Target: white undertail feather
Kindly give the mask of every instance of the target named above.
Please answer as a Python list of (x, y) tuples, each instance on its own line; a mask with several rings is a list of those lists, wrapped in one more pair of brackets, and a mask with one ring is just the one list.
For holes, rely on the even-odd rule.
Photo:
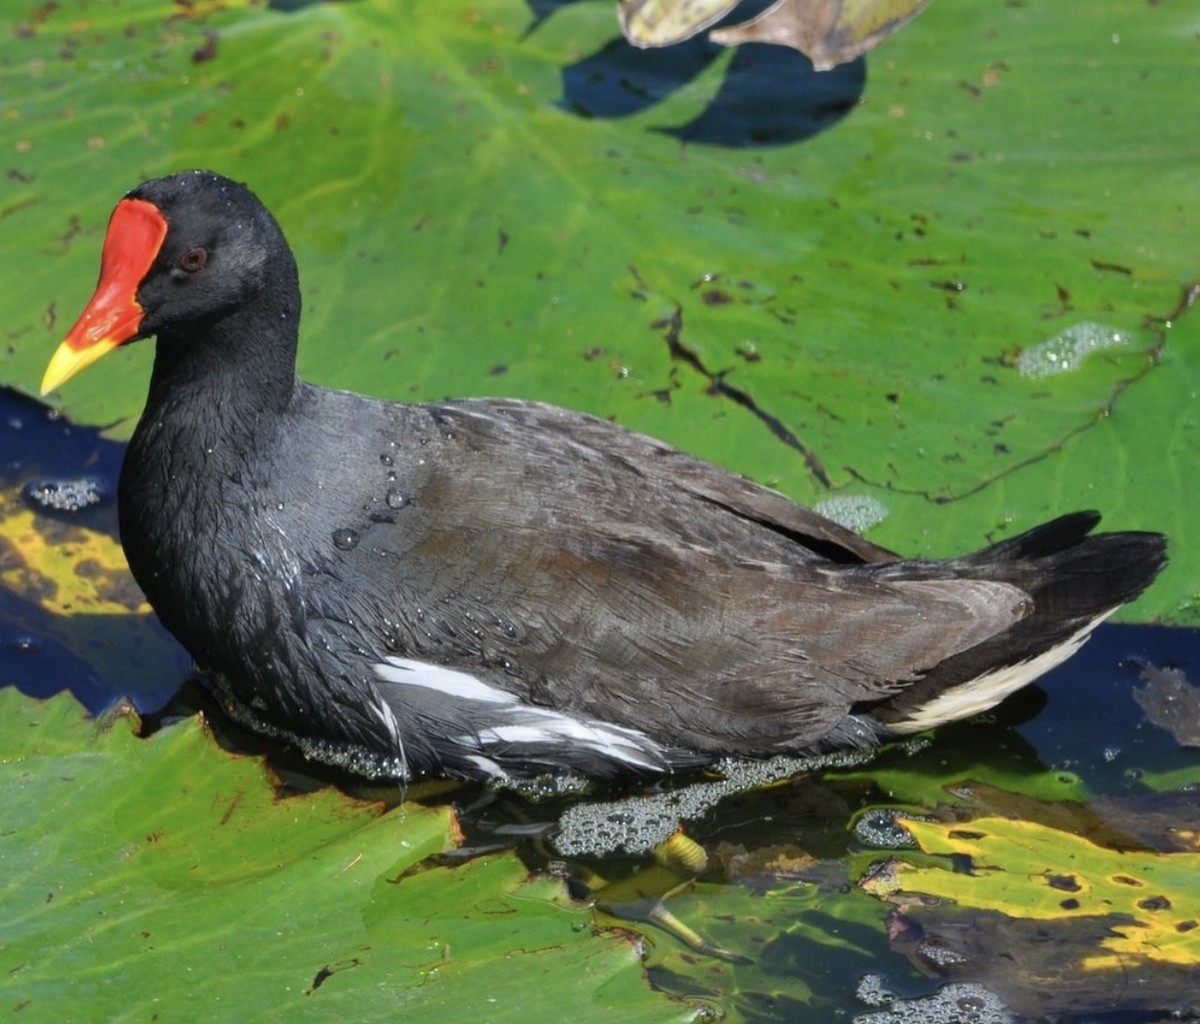
[(661, 747), (642, 733), (635, 730), (590, 719), (582, 719), (542, 709), (521, 706), (512, 712), (513, 724), (503, 724), (479, 730), (477, 739), (487, 748), (525, 744), (535, 746), (566, 746), (590, 749), (612, 760), (623, 762), (632, 766), (653, 770), (662, 770)]
[(890, 732), (902, 734), (919, 732), (989, 710), (1010, 695), (1071, 657), (1083, 644), (1094, 629), (1115, 611), (1115, 607), (1098, 615), (1061, 643), (1028, 660), (985, 673), (972, 680), (952, 687), (909, 714), (907, 718), (887, 725)]
[(520, 746), (547, 749), (568, 747), (588, 749), (608, 759), (636, 768), (661, 771), (667, 766), (662, 746), (638, 730), (523, 704), (517, 696), (492, 686), (469, 674), (443, 666), (397, 657), (388, 657), (386, 661), (373, 666), (376, 677), (387, 683), (425, 689), (456, 700), (473, 702), (481, 706), (473, 717), (485, 721), (475, 732), (454, 737), (458, 744), (478, 751), (467, 758), (488, 774), (503, 774), (503, 768), (494, 758), (511, 751), (515, 759), (520, 760)]

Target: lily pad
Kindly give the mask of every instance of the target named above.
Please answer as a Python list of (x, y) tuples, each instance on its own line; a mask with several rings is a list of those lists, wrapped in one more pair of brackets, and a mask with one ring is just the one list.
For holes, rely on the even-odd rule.
[[(787, 106), (746, 78), (721, 134), (761, 149), (681, 145), (669, 132), (707, 116), (730, 66), (757, 59), (750, 48), (702, 62), (657, 52), (672, 88), (654, 91), (626, 117), (590, 118), (558, 104), (566, 69), (613, 42), (611, 11), (603, 4), (563, 4), (534, 24), (514, 0), (430, 5), (312, 3), (285, 9), (246, 3), (178, 6), (158, 0), (31, 6), (2, 45), (5, 256), (20, 286), (0, 294), (0, 379), (32, 391), (54, 346), (89, 294), (106, 217), (122, 191), (149, 175), (202, 164), (249, 182), (278, 214), (298, 253), (307, 301), (300, 369), (320, 382), (409, 399), (490, 393), (542, 398), (616, 418), (813, 503), (832, 496), (872, 497), (890, 513), (871, 533), (885, 546), (921, 554), (954, 554), (1076, 506), (1100, 507), (1110, 527), (1158, 528), (1182, 538), (1200, 494), (1187, 462), (1195, 448), (1196, 318), (1179, 300), (1196, 275), (1189, 210), (1200, 209), (1187, 106), (1176, 72), (1194, 59), (1189, 17), (1178, 7), (1121, 0), (1065, 18), (1055, 8), (929, 6), (916, 31), (898, 33), (833, 118), (804, 113), (804, 143), (788, 146)], [(150, 345), (109, 356), (62, 394), (73, 416), (127, 434), (143, 400)], [(1085, 323), (1122, 335), (1125, 345), (1091, 353), (1070, 374), (1022, 377), (1019, 355)], [(1200, 554), (1180, 543), (1166, 575), (1132, 614), (1200, 622)], [(657, 325), (679, 314), (678, 346)]]
[[(784, 104), (755, 77), (771, 48), (686, 45), (631, 70), (608, 3), (523, 5), (512, 0), (400, 4), (22, 0), (0, 42), (1, 263), (12, 286), (0, 291), (0, 380), (34, 394), (47, 357), (92, 289), (106, 217), (121, 192), (146, 176), (205, 165), (249, 182), (277, 212), (299, 255), (306, 298), (301, 370), (311, 379), (406, 400), (499, 393), (549, 400), (614, 418), (814, 503), (833, 498), (885, 513), (871, 539), (910, 553), (955, 554), (1077, 506), (1102, 509), (1108, 527), (1162, 529), (1174, 540), (1170, 569), (1128, 615), (1200, 624), (1200, 552), (1189, 542), (1196, 505), (1200, 320), (1190, 306), (1200, 199), (1190, 94), (1179, 86), (1195, 62), (1194, 15), (1183, 5), (1107, 0), (1074, 7), (935, 4), (880, 52), (823, 76), (802, 76)], [(189, 889), (190, 870), (217, 872), (227, 848), (196, 825), (174, 864), (146, 838), (182, 802), (214, 833), (257, 825), (237, 812), (222, 826), (229, 794), (262, 786), (260, 847), (274, 849), (279, 816), (308, 814), (309, 802), (273, 801), (256, 762), (240, 760), (232, 777), (195, 750), (167, 766), (172, 748), (210, 750), (199, 727), (185, 724), (136, 746), (120, 725), (93, 738), (73, 708), (38, 730), (5, 703), (1, 725), (38, 738), (34, 757), (6, 733), (2, 999), (55, 1019), (78, 1019), (79, 993), (104, 992), (100, 1008), (134, 1016), (154, 1000), (196, 1020), (231, 1006), (239, 1019), (399, 1013), (505, 1019), (492, 983), (535, 977), (521, 992), (547, 1017), (575, 1003), (622, 1020), (686, 1012), (646, 990), (630, 944), (591, 932), (591, 919), (504, 855), (457, 873), (398, 846), (409, 820), (429, 836), (446, 827), (442, 814), (407, 807), (398, 819), (324, 795), (312, 799), (319, 838), (267, 869), (260, 849), (244, 877)], [(846, 894), (845, 826), (857, 808), (887, 796), (912, 811), (945, 803), (945, 784), (967, 779), (1084, 801), (1097, 785), (1047, 752), (1013, 749), (1013, 731), (974, 724), (958, 734), (969, 751), (947, 768), (948, 729), (922, 761), (829, 781), (836, 813), (771, 819), (825, 863), (817, 883), (777, 877), (752, 892), (701, 885), (672, 909), (723, 947), (771, 953), (753, 965), (714, 965), (654, 934), (663, 979), (677, 992), (733, 992), (746, 1019), (796, 1018), (845, 976), (844, 1009), (858, 968), (894, 974), (881, 907), (861, 893)], [(57, 396), (71, 417), (126, 437), (144, 399), (149, 345), (111, 355)], [(178, 673), (166, 652), (139, 659), (114, 627), (151, 621), (140, 614), (61, 615), (53, 612), (81, 675), (99, 651), (122, 681), (149, 666)], [(27, 519), (12, 493), (7, 565), (40, 588), (61, 520)], [(1088, 324), (1124, 338), (1052, 378), (1022, 375), (1023, 360)], [(564, 101), (569, 73), (585, 67), (611, 104), (589, 110)], [(17, 611), (21, 635), (49, 632), (50, 610), (26, 596)], [(1175, 764), (1146, 778), (1159, 790), (1195, 783), (1195, 768)], [(114, 970), (146, 987), (119, 1005), (105, 980)], [(813, 945), (822, 934), (841, 936), (854, 971)], [(1163, 996), (1158, 1009), (1186, 1006), (1196, 969)], [(1093, 1006), (1129, 1005), (1128, 985)], [(802, 862), (792, 854), (754, 858), (753, 865)], [(1071, 707), (1106, 705), (1081, 687)], [(737, 814), (708, 824), (726, 839)], [(98, 950), (80, 938), (109, 924)], [(1009, 948), (1035, 950), (1027, 930)]]
[(574, 1020), (691, 1020), (695, 1011), (648, 989), (636, 945), (616, 933), (595, 933), (587, 909), (569, 903), (558, 880), (532, 878), (512, 855), (499, 855), (449, 869), (429, 860), (455, 844), (454, 821), (447, 809), (407, 804), (389, 812), (329, 789), (281, 799), (257, 759), (231, 757), (215, 746), (200, 720), (192, 719), (140, 740), (129, 712), (90, 722), (67, 696), (38, 703), (6, 688), (0, 691), (0, 781), (6, 794), (4, 828), (0, 834), (0, 913), (6, 924), (0, 955), (0, 1004), (31, 1019), (108, 1021), (122, 1019), (210, 1020), (214, 1012), (247, 1021), (355, 1019), (361, 1021), (444, 1019), (451, 1012), (494, 1021), (524, 1021), (569, 999)]
[[(1004, 992), (1012, 990), (1020, 1010), (1043, 1013), (1105, 1005), (1105, 999), (1120, 998), (1127, 1007), (1194, 1004), (1194, 975), (1200, 960), (1200, 902), (1194, 885), (1200, 854), (1108, 848), (1035, 822), (991, 817), (949, 823), (911, 820), (905, 822), (926, 858), (905, 857), (895, 865), (898, 891), (887, 898), (906, 906), (888, 927), (895, 938), (911, 933), (912, 954), (950, 977), (967, 970)], [(1140, 993), (1124, 996), (1131, 972), (1139, 978)], [(1001, 967), (986, 965), (1007, 959)]]

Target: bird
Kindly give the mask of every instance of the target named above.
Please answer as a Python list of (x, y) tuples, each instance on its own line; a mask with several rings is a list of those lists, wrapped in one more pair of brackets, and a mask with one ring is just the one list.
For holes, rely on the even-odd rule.
[(308, 383), (296, 375), (301, 290), (295, 257), (276, 220), (249, 188), (211, 171), (193, 170), (145, 181), (119, 200), (108, 223), (95, 293), (46, 366), (43, 395), (118, 346), (154, 337), (155, 353), (145, 406), (125, 454), (117, 492), (120, 536), (131, 572), (163, 625), (186, 647), (234, 719), (321, 762), (369, 779), (461, 778), (501, 783), (543, 778), (617, 779), (702, 769), (726, 758), (755, 759), (877, 744), (985, 711), (1073, 654), (1101, 621), (1150, 585), (1166, 561), (1166, 538), (1153, 532), (1094, 533), (1099, 514), (1075, 511), (964, 556), (941, 559), (902, 557), (776, 492), (606, 419), (534, 401), (477, 397), (409, 405)]

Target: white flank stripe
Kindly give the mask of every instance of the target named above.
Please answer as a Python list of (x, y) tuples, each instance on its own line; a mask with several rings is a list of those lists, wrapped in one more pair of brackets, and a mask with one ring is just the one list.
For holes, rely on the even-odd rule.
[(447, 696), (487, 703), (516, 703), (515, 696), (504, 691), (491, 687), (469, 674), (437, 665), (418, 661), (393, 657), (388, 657), (385, 662), (372, 666), (376, 675), (382, 680), (401, 685), (414, 686), (436, 691)]
[(914, 710), (907, 719), (888, 724), (889, 731), (901, 734), (924, 731), (952, 721), (963, 719), (990, 709), (1011, 694), (1065, 661), (1081, 647), (1095, 627), (1117, 609), (1113, 608), (1096, 617), (1065, 641), (1028, 660), (987, 673), (947, 690), (928, 703)]
[(587, 748), (614, 760), (646, 768), (661, 768), (660, 747), (643, 734), (633, 730), (589, 720), (582, 720), (540, 709), (524, 708), (519, 723), (489, 727), (479, 731), (478, 740), (485, 748), (498, 745), (521, 744), (552, 748), (578, 746)]
[[(521, 703), (517, 696), (488, 685), (472, 675), (438, 665), (389, 656), (386, 661), (372, 666), (377, 679), (391, 684), (416, 687), (435, 692), (449, 698), (471, 701), (489, 706), (466, 714), (483, 720), (477, 733), (457, 736), (454, 742), (481, 752), (466, 757), (489, 774), (502, 774), (502, 767), (488, 755), (492, 748), (528, 745), (546, 748), (586, 748), (613, 760), (633, 766), (656, 770), (664, 769), (660, 745), (638, 730), (590, 719), (580, 719), (558, 712)], [(510, 751), (510, 757), (519, 758), (519, 751)]]
[[(482, 729), (479, 733), (479, 741), (486, 746), (517, 743), (522, 744), (561, 745), (563, 738), (569, 734), (561, 729), (551, 729), (546, 727), (522, 725), (506, 725)], [(572, 738), (585, 740), (590, 738), (576, 733)]]

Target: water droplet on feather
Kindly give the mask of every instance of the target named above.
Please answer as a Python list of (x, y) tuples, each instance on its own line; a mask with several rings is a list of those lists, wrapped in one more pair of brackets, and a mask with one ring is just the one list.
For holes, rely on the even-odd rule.
[(359, 536), (357, 532), (348, 528), (342, 528), (334, 531), (332, 535), (333, 543), (338, 549), (346, 551), (351, 550), (356, 547), (359, 542)]

